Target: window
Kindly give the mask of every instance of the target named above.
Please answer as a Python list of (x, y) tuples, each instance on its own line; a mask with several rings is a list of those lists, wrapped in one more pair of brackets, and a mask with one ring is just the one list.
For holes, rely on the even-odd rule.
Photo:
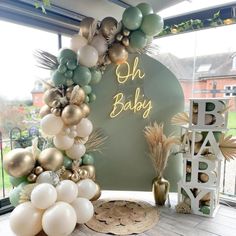
[(227, 97), (232, 97), (236, 96), (236, 85), (234, 86), (227, 86), (229, 85), (225, 86), (225, 92), (226, 90), (225, 95)]
[(197, 72), (206, 72), (210, 70), (211, 66), (211, 64), (202, 64), (204, 65), (200, 65), (197, 70)]

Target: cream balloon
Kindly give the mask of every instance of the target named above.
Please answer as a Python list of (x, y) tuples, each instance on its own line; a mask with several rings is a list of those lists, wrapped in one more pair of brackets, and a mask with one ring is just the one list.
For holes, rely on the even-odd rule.
[(74, 142), (74, 139), (69, 137), (70, 136), (60, 134), (58, 135), (57, 135), (53, 138), (53, 142), (56, 148), (57, 148), (61, 150), (65, 150), (69, 149), (73, 146)]
[(77, 219), (75, 210), (74, 209), (70, 204), (63, 202), (57, 202), (52, 206), (45, 211), (43, 215), (42, 222), (42, 226), (44, 231), (47, 235), (54, 236), (67, 236), (71, 234), (75, 228)]
[(43, 211), (39, 209), (35, 208), (31, 202), (24, 202), (16, 207), (13, 211), (10, 216), (10, 226), (12, 230), (16, 235), (29, 236), (35, 235), (39, 233), (42, 229), (42, 221)]
[(69, 180), (63, 180), (58, 184), (56, 188), (57, 194), (57, 201), (61, 201), (69, 203), (73, 202), (77, 197), (78, 193), (78, 188), (76, 184), (73, 181)]
[(74, 34), (76, 35), (73, 35), (70, 41), (70, 48), (74, 51), (76, 52), (82, 48), (83, 46), (87, 45), (88, 41), (86, 38), (78, 34)]
[(84, 66), (88, 67), (92, 67), (96, 65), (98, 61), (98, 53), (96, 49), (93, 46), (87, 45), (83, 47), (78, 51), (78, 53), (79, 63)]
[(90, 179), (86, 179), (79, 181), (79, 183), (77, 183), (78, 189), (78, 197), (89, 199), (89, 200), (93, 198), (95, 195), (97, 191), (97, 187), (95, 183)]
[(85, 118), (83, 118), (77, 126), (77, 134), (79, 137), (83, 137), (83, 138), (87, 137), (92, 133), (93, 127), (92, 123), (89, 119)]
[(41, 121), (41, 127), (43, 132), (48, 135), (56, 135), (60, 133), (64, 125), (64, 124), (61, 118), (53, 114), (49, 114), (45, 116), (44, 116)]
[(46, 183), (42, 183), (42, 184), (37, 185), (33, 190), (31, 194), (31, 201), (34, 206), (35, 207), (39, 209), (45, 209), (51, 206), (56, 202), (57, 198), (57, 192), (55, 188), (50, 184)]
[(66, 155), (73, 160), (78, 160), (85, 154), (86, 150), (85, 145), (81, 143), (76, 143), (78, 144), (74, 144), (70, 149), (66, 150)]
[(97, 51), (99, 56), (103, 55), (107, 50), (108, 48), (107, 42), (105, 38), (101, 35), (98, 35), (94, 37), (91, 43), (91, 47), (92, 45)]
[(87, 222), (93, 217), (94, 213), (94, 209), (93, 205), (88, 199), (84, 198), (77, 198), (71, 205), (75, 210), (77, 217), (77, 223), (82, 224), (86, 223)]

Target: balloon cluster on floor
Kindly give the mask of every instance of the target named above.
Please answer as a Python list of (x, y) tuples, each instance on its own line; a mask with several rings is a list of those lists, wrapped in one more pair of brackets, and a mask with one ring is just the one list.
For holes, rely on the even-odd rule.
[[(92, 144), (93, 125), (89, 118), (90, 110), (89, 104), (95, 101), (96, 97), (92, 87), (101, 81), (103, 72), (110, 63), (120, 64), (126, 61), (130, 52), (143, 53), (150, 45), (154, 36), (161, 32), (163, 28), (163, 21), (160, 16), (154, 14), (151, 6), (146, 3), (142, 3), (134, 7), (130, 7), (125, 10), (122, 17), (122, 21), (118, 23), (113, 17), (106, 17), (99, 23), (92, 17), (84, 18), (80, 24), (80, 32), (72, 37), (70, 48), (62, 48), (56, 57), (46, 52), (41, 52), (40, 62), (41, 67), (52, 70), (51, 80), (45, 83), (44, 101), (45, 105), (40, 109), (41, 123), (41, 129), (44, 135), (53, 140), (51, 145), (39, 150), (35, 141), (31, 147), (15, 149), (9, 152), (4, 159), (4, 168), (10, 176), (10, 180), (14, 188), (10, 194), (10, 201), (15, 208), (10, 217), (10, 224), (13, 231), (18, 235), (26, 236), (37, 234), (42, 228), (47, 235), (67, 236), (74, 230), (76, 223), (85, 223), (93, 216), (93, 206), (91, 202), (98, 199), (101, 194), (100, 187), (95, 181), (95, 171), (93, 154), (88, 149), (86, 145), (90, 142), (90, 147)], [(95, 139), (94, 143), (99, 143)]]

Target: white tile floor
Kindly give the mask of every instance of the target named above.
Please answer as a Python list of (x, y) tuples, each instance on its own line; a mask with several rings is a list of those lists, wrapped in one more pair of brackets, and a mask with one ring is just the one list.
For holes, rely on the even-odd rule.
[[(188, 236), (214, 236), (218, 235), (225, 236), (236, 236), (236, 209), (224, 206), (220, 206), (220, 208), (215, 218), (209, 218), (193, 215), (189, 215), (177, 214), (174, 209), (177, 200), (176, 198), (176, 194), (170, 194), (171, 204), (171, 208), (165, 207), (160, 207), (160, 220), (156, 226), (152, 229), (144, 233), (138, 235), (147, 236), (175, 236), (179, 235)], [(146, 201), (154, 205), (153, 196), (151, 192), (129, 192), (103, 191), (102, 198), (105, 199), (112, 199), (139, 200)], [(11, 230), (9, 226), (9, 214), (0, 216), (0, 236), (16, 236)], [(72, 236), (101, 236), (105, 234), (96, 233), (84, 226), (78, 226), (74, 232), (73, 232)]]

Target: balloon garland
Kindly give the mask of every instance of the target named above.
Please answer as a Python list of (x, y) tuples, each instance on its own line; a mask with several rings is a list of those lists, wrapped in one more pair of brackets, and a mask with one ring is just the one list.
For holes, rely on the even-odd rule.
[(46, 90), (43, 97), (45, 104), (40, 111), (42, 133), (52, 139), (52, 144), (42, 150), (38, 149), (36, 140), (31, 147), (15, 149), (9, 152), (4, 159), (4, 168), (10, 176), (10, 180), (14, 188), (10, 194), (10, 201), (15, 208), (10, 217), (10, 224), (13, 231), (18, 235), (34, 235), (42, 230), (49, 235), (70, 235), (77, 223), (85, 223), (90, 220), (94, 213), (92, 202), (100, 197), (101, 193), (99, 185), (95, 182), (95, 175), (94, 160), (91, 152), (98, 149), (105, 139), (98, 131), (93, 131), (93, 124), (88, 118), (90, 111), (89, 104), (96, 100), (96, 96), (92, 90), (93, 85), (99, 83), (107, 66), (112, 63), (121, 64), (126, 61), (130, 52), (145, 53), (155, 49), (151, 45), (153, 37), (160, 33), (163, 28), (163, 21), (160, 16), (154, 14), (151, 6), (145, 2), (134, 7), (130, 7), (125, 10), (122, 17), (122, 21), (118, 23), (113, 17), (105, 17), (100, 24), (92, 17), (84, 18), (80, 24), (80, 32), (71, 38), (70, 48), (61, 49), (56, 57), (49, 53), (42, 51), (38, 52), (37, 57), (42, 68), (52, 70), (51, 82), (45, 82)]

